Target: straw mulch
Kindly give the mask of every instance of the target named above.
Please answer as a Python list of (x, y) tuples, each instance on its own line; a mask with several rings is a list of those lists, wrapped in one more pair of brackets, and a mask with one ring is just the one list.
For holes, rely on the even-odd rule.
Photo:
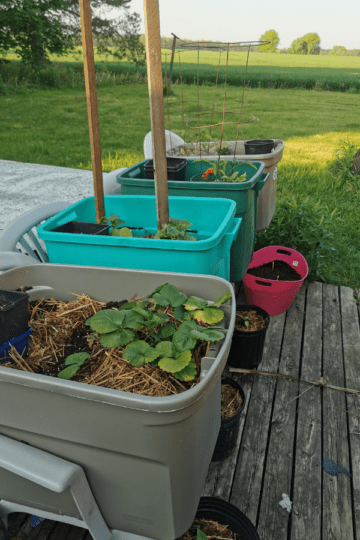
[[(9, 355), (15, 363), (5, 363), (1, 365), (14, 369), (55, 376), (60, 371), (65, 368), (64, 361), (67, 356), (76, 352), (89, 352), (91, 356), (74, 376), (72, 380), (92, 385), (106, 387), (144, 395), (161, 397), (180, 393), (187, 390), (199, 382), (201, 358), (207, 354), (210, 345), (206, 341), (198, 342), (197, 348), (192, 352), (198, 371), (197, 377), (193, 381), (187, 382), (179, 381), (170, 374), (157, 367), (146, 364), (140, 368), (134, 367), (121, 357), (125, 347), (106, 349), (100, 345), (100, 335), (94, 339), (92, 329), (84, 324), (86, 320), (98, 311), (112, 305), (94, 300), (85, 295), (77, 296), (76, 299), (70, 302), (54, 300), (41, 300), (30, 304), (30, 319), (29, 323), (32, 328), (32, 332), (30, 336), (28, 355), (26, 359), (19, 355), (13, 347)], [(179, 322), (172, 317), (172, 308), (168, 307), (162, 311), (167, 313), (169, 320), (179, 326)], [(140, 339), (145, 339), (145, 334), (140, 329)]]
[(243, 399), (239, 392), (236, 389), (229, 385), (225, 385), (222, 387), (221, 394), (222, 399), (221, 404), (221, 419), (223, 420), (231, 417), (239, 410), (242, 405)]
[(228, 525), (222, 525), (215, 521), (204, 519), (196, 519), (193, 524), (190, 528), (179, 540), (196, 540), (197, 536), (197, 529), (200, 529), (207, 536), (209, 540), (225, 540), (229, 539), (236, 540), (236, 534), (230, 530)]

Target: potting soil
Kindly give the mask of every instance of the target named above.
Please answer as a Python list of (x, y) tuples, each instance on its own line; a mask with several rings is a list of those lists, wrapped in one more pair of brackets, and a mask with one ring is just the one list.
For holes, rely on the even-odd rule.
[(230, 530), (228, 525), (222, 525), (215, 521), (204, 519), (195, 519), (192, 526), (189, 529), (179, 540), (197, 540), (197, 530), (199, 529), (207, 536), (209, 540), (216, 539), (236, 539), (241, 540)]
[(239, 392), (236, 389), (229, 385), (223, 385), (221, 388), (221, 419), (223, 420), (231, 417), (242, 407), (243, 399)]
[(257, 267), (252, 268), (247, 270), (247, 273), (256, 277), (273, 280), (286, 281), (298, 281), (302, 279), (299, 273), (293, 267), (289, 265), (285, 262), (280, 260), (276, 260)]
[(250, 332), (258, 330), (265, 327), (268, 321), (268, 317), (264, 318), (261, 314), (254, 310), (247, 311), (236, 311), (235, 329), (237, 330)]

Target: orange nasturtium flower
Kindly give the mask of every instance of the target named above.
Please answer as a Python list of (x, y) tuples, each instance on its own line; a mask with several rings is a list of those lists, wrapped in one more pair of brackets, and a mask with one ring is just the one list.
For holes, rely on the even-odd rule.
[(214, 172), (212, 168), (210, 168), (206, 170), (205, 173), (202, 174), (202, 178), (206, 179), (209, 174), (213, 174)]

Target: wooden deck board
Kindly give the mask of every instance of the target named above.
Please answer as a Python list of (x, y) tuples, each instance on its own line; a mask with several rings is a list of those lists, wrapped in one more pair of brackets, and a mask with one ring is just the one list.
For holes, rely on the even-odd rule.
[[(291, 540), (302, 540), (306, 538), (321, 539), (321, 435), (321, 389), (301, 382), (299, 389), (298, 409), (297, 413), (295, 463), (292, 494), (293, 508), (291, 523)], [(305, 322), (301, 368), (301, 378), (312, 381), (317, 381), (322, 375), (322, 285), (315, 283), (309, 286), (307, 293)]]
[[(239, 381), (246, 394), (246, 405), (241, 417), (239, 433), (236, 447), (232, 455), (223, 462), (211, 464), (203, 494), (229, 500), (250, 518), (256, 527), (262, 540), (360, 540), (360, 396), (300, 381), (302, 380), (317, 382), (323, 376), (328, 385), (360, 390), (360, 306), (356, 305), (352, 289), (314, 283), (307, 288), (302, 287), (288, 312), (272, 317), (266, 337), (263, 358), (259, 367), (260, 371), (290, 375), (292, 380), (271, 376), (225, 373)], [(25, 514), (14, 514), (9, 519), (9, 528), (12, 539), (29, 540), (92, 540), (90, 533), (84, 529), (46, 520), (32, 529), (30, 517)], [(331, 476), (322, 469), (324, 457), (344, 467), (352, 474), (351, 478), (341, 472), (338, 476)], [(288, 495), (293, 504), (291, 514), (279, 505), (283, 493)], [(237, 288), (237, 302), (244, 303), (244, 290)]]
[[(343, 473), (333, 476), (323, 471), (323, 540), (345, 540), (353, 537), (351, 490), (350, 478)], [(340, 304), (338, 288), (328, 285), (323, 285), (323, 377), (333, 385), (341, 387), (345, 386), (340, 315)], [(346, 408), (345, 393), (323, 387), (323, 459), (328, 459), (350, 471), (348, 434), (347, 429), (347, 415), (343, 412)]]

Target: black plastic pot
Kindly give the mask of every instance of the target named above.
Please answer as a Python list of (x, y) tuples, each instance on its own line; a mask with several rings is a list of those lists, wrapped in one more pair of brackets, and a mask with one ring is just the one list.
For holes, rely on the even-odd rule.
[(266, 154), (270, 153), (274, 148), (276, 142), (272, 139), (262, 139), (264, 140), (258, 139), (260, 140), (249, 140), (244, 142), (245, 150), (245, 155), (249, 155)]
[[(183, 158), (173, 158), (167, 157), (167, 179), (170, 180), (180, 181), (184, 181), (185, 177), (185, 172), (186, 168), (187, 160)], [(154, 179), (154, 165), (153, 158), (144, 164), (144, 170), (146, 174), (149, 179)]]
[(221, 499), (213, 497), (201, 497), (195, 519), (205, 519), (215, 521), (223, 525), (227, 525), (232, 532), (236, 534), (237, 540), (260, 540), (259, 536), (254, 526), (251, 522), (240, 510), (230, 503)]
[(245, 305), (236, 305), (236, 311), (250, 311), (254, 310), (259, 314), (265, 318), (268, 318), (268, 322), (265, 327), (259, 330), (251, 331), (242, 331), (235, 328), (233, 335), (232, 342), (227, 362), (227, 366), (244, 369), (256, 369), (261, 362), (266, 334), (270, 321), (270, 317), (268, 313), (258, 306), (245, 304)]
[(213, 462), (222, 461), (228, 457), (229, 457), (235, 446), (239, 429), (240, 415), (245, 405), (245, 395), (241, 386), (235, 381), (224, 376), (221, 381), (221, 385), (229, 385), (236, 389), (240, 394), (243, 400), (242, 406), (240, 408), (232, 417), (222, 420), (220, 430), (215, 447), (212, 459)]
[(28, 306), (29, 294), (20, 292), (0, 289), (0, 303), (4, 305), (0, 310), (0, 346), (9, 341), (13, 338), (26, 332), (28, 328)]
[(66, 223), (51, 230), (51, 232), (59, 232), (75, 234), (101, 235), (108, 235), (109, 231), (110, 225), (104, 224), (85, 222), (74, 221), (70, 221)]
[(10, 536), (9, 536), (6, 528), (4, 523), (0, 517), (0, 540), (10, 540)]

